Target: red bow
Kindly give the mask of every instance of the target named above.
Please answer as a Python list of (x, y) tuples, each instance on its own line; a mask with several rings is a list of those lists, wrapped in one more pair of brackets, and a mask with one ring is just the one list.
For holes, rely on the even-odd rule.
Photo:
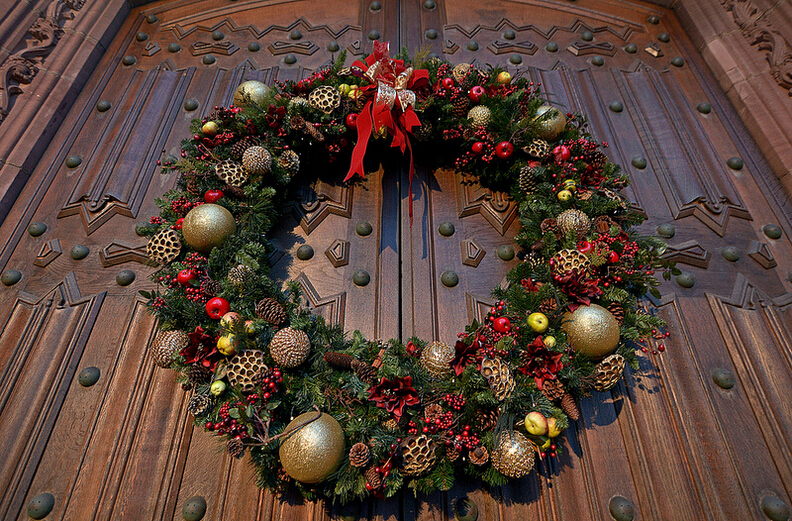
[[(348, 181), (356, 174), (366, 177), (363, 162), (368, 142), (373, 130), (380, 131), (385, 127), (393, 137), (391, 146), (400, 148), (403, 154), (406, 148), (410, 154), (410, 168), (409, 172), (410, 194), (414, 169), (411, 145), (408, 135), (414, 128), (422, 125), (414, 111), (415, 95), (412, 90), (429, 84), (428, 71), (424, 69), (414, 70), (410, 67), (405, 67), (403, 60), (394, 60), (389, 57), (389, 42), (374, 41), (373, 52), (364, 61), (356, 60), (352, 66), (361, 70), (372, 83), (360, 89), (365, 93), (375, 91), (374, 98), (366, 103), (357, 120), (358, 139), (353, 151), (350, 169), (344, 180)], [(412, 195), (410, 201), (410, 216), (412, 220)]]

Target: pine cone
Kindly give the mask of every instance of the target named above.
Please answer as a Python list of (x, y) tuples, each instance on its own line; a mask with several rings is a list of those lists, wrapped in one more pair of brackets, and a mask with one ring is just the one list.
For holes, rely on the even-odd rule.
[(354, 467), (360, 468), (365, 466), (369, 463), (371, 456), (369, 447), (364, 443), (359, 443), (354, 444), (350, 450), (349, 455), (350, 464)]
[(367, 482), (371, 487), (375, 490), (379, 489), (382, 485), (383, 481), (382, 477), (380, 473), (376, 471), (376, 467), (372, 466), (365, 470), (364, 475)]
[(247, 173), (253, 176), (257, 176), (265, 174), (270, 171), (272, 163), (272, 156), (266, 148), (259, 146), (253, 146), (246, 149), (242, 156), (242, 167)]
[(294, 177), (299, 172), (300, 164), (300, 158), (298, 154), (290, 149), (288, 149), (283, 151), (278, 161), (278, 165), (284, 170), (285, 170), (290, 177)]
[(264, 387), (269, 384), (265, 380), (272, 377), (273, 373), (271, 369), (266, 368), (260, 370), (252, 376), (251, 380), (255, 386), (260, 387)]
[(244, 199), (245, 195), (244, 189), (236, 186), (229, 185), (225, 185), (222, 190), (225, 196), (229, 196), (229, 197), (237, 199)]
[(350, 355), (344, 353), (332, 352), (325, 352), (323, 356), (324, 361), (330, 366), (336, 369), (348, 370), (352, 369), (352, 363), (357, 360)]
[(183, 382), (181, 385), (182, 390), (186, 392), (192, 390), (193, 386), (193, 384), (189, 382)]
[(222, 289), (222, 286), (219, 282), (209, 278), (207, 278), (202, 281), (201, 286), (201, 291), (204, 296), (209, 297), (213, 297), (219, 294)]
[(558, 380), (551, 380), (547, 379), (543, 381), (542, 392), (547, 399), (554, 402), (562, 399), (566, 393), (566, 391), (562, 383)]
[(539, 305), (539, 311), (546, 315), (552, 315), (556, 311), (558, 306), (557, 301), (554, 297), (549, 297), (542, 300)]
[(417, 127), (412, 130), (413, 135), (420, 141), (427, 141), (431, 138), (432, 132), (432, 127), (429, 123), (422, 122), (421, 126)]
[(377, 382), (377, 377), (378, 369), (366, 363), (361, 362), (354, 365), (354, 371), (361, 381), (373, 385)]
[(514, 390), (516, 383), (509, 367), (503, 360), (498, 357), (491, 358), (485, 357), (481, 365), (481, 373), (487, 381), (496, 398), (500, 401), (507, 399)]
[(442, 406), (438, 404), (431, 404), (426, 406), (424, 410), (424, 416), (426, 423), (432, 423), (444, 413)]
[(237, 459), (241, 458), (244, 453), (244, 444), (240, 439), (236, 438), (232, 438), (228, 440), (226, 448), (228, 453), (233, 457)]
[(302, 132), (318, 142), (322, 142), (325, 140), (325, 136), (313, 125), (300, 116), (295, 114), (290, 121), (290, 126), (294, 129)]
[(391, 418), (387, 420), (382, 424), (385, 429), (392, 432), (398, 430), (399, 426), (398, 422), (395, 419)]
[(593, 225), (599, 233), (608, 233), (612, 226), (618, 226), (617, 223), (607, 216), (599, 216), (594, 219)]
[(230, 269), (228, 273), (228, 279), (238, 289), (243, 287), (247, 282), (255, 277), (255, 270), (247, 265), (240, 264), (235, 267)]
[(452, 463), (456, 461), (460, 457), (461, 453), (462, 452), (457, 450), (452, 446), (451, 446), (447, 448), (446, 452), (446, 456)]
[(480, 337), (486, 338), (486, 344), (490, 345), (495, 342), (495, 333), (490, 327), (482, 325), (476, 330), (476, 334)]
[(557, 225), (556, 220), (551, 218), (547, 218), (542, 221), (540, 225), (540, 230), (544, 233), (551, 233), (557, 231)]
[(192, 396), (188, 404), (187, 409), (193, 416), (197, 417), (201, 416), (205, 414), (211, 409), (212, 401), (209, 396), (201, 394), (196, 395)]
[(571, 420), (576, 421), (580, 418), (580, 413), (573, 396), (569, 393), (565, 393), (561, 401), (561, 406), (564, 411)]
[(559, 230), (563, 236), (566, 236), (569, 232), (574, 231), (578, 239), (579, 240), (587, 234), (591, 227), (591, 221), (587, 214), (579, 210), (573, 209), (568, 209), (557, 216), (556, 221)]
[(256, 305), (256, 313), (258, 317), (276, 326), (281, 324), (287, 320), (287, 314), (283, 306), (277, 301), (271, 298), (264, 298)]
[(487, 449), (482, 445), (477, 447), (474, 451), (470, 452), (469, 455), (470, 460), (474, 465), (481, 466), (486, 464), (489, 460), (489, 453)]
[(498, 423), (499, 413), (497, 409), (478, 409), (474, 418), (474, 426), (476, 426), (478, 431), (488, 431), (494, 429)]
[(595, 169), (599, 169), (603, 168), (608, 161), (608, 157), (604, 153), (599, 150), (596, 150), (592, 152), (584, 155), (584, 160), (588, 163)]
[(308, 357), (311, 347), (311, 343), (308, 335), (304, 332), (291, 327), (287, 327), (278, 331), (274, 336), (269, 345), (270, 354), (275, 362), (281, 367), (290, 368), (296, 367), (303, 363)]
[(200, 364), (193, 364), (188, 371), (187, 374), (188, 381), (194, 385), (197, 385), (208, 382), (212, 373), (211, 371)]
[(616, 302), (612, 302), (606, 307), (611, 313), (617, 321), (619, 325), (623, 324), (625, 313), (625, 311), (622, 305)]
[(239, 141), (238, 141), (231, 146), (230, 153), (231, 157), (236, 160), (240, 161), (246, 149), (259, 144), (259, 140), (255, 137), (249, 136)]
[(468, 111), (469, 101), (466, 97), (460, 96), (452, 100), (452, 112), (454, 116), (458, 118), (462, 118), (466, 116)]
[(521, 191), (525, 194), (530, 194), (536, 189), (537, 185), (537, 181), (532, 169), (528, 166), (524, 166), (520, 171), (519, 180), (519, 187)]
[(156, 336), (149, 350), (153, 359), (155, 365), (159, 367), (166, 368), (170, 367), (172, 355), (187, 346), (189, 342), (189, 338), (185, 332), (178, 330), (162, 331)]
[(201, 197), (205, 194), (201, 190), (198, 184), (197, 178), (195, 176), (191, 176), (188, 181), (187, 186), (187, 191), (192, 195), (196, 197)]

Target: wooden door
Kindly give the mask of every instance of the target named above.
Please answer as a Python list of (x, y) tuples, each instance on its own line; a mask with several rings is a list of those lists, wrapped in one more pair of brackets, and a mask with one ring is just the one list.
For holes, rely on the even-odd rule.
[[(610, 519), (627, 500), (639, 519), (761, 519), (776, 498), (790, 505), (792, 411), (787, 393), (792, 383), (789, 304), (791, 204), (670, 11), (636, 1), (493, 1), (481, 6), (469, 0), (278, 2), (206, 0), (198, 2), (160, 1), (131, 11), (35, 168), (3, 225), (2, 271), (19, 270), (22, 280), (0, 290), (0, 317), (6, 318), (0, 339), (2, 460), (0, 510), (4, 519), (25, 519), (27, 504), (41, 493), (52, 493), (56, 505), (47, 519), (180, 519), (182, 505), (195, 494), (207, 499), (207, 519), (323, 519), (351, 513), (365, 519), (449, 519), (454, 501), (466, 494), (477, 503), (481, 519)], [(465, 481), (449, 492), (414, 499), (409, 492), (398, 499), (341, 509), (288, 497), (280, 500), (256, 489), (251, 468), (224, 455), (213, 437), (192, 426), (185, 407), (189, 396), (145, 355), (155, 326), (136, 290), (150, 288), (143, 239), (135, 235), (135, 224), (158, 212), (152, 200), (175, 184), (175, 174), (161, 174), (155, 162), (164, 154), (176, 155), (190, 120), (228, 103), (240, 81), (298, 79), (329, 62), (334, 52), (346, 48), (351, 58), (367, 52), (376, 37), (413, 52), (423, 46), (453, 62), (504, 65), (541, 83), (551, 103), (588, 113), (595, 137), (610, 143), (609, 156), (632, 173), (634, 185), (624, 194), (649, 216), (645, 232), (672, 223), (669, 255), (696, 279), (692, 288), (666, 283), (659, 306), (672, 334), (665, 355), (646, 354), (641, 374), (631, 375), (613, 391), (584, 400), (582, 420), (566, 432), (567, 456), (512, 485), (487, 492)], [(410, 193), (404, 161), (385, 154), (364, 180), (350, 186), (322, 173), (285, 212), (272, 261), (276, 273), (299, 280), (309, 305), (328, 319), (376, 338), (418, 336), (449, 341), (490, 305), (489, 292), (520, 259), (509, 257), (517, 227), (515, 204), (506, 196), (464, 183), (455, 171), (419, 169)], [(91, 365), (102, 371), (95, 386), (81, 387), (76, 375)], [(365, 269), (372, 279), (365, 287), (352, 284), (352, 274)], [(455, 271), (460, 283), (448, 288), (440, 280), (445, 271)], [(298, 260), (296, 250), (305, 244), (314, 250), (311, 259)], [(122, 271), (135, 272), (135, 281), (122, 287)], [(455, 226), (451, 236), (438, 233), (441, 222)], [(43, 234), (29, 233), (34, 222), (47, 225)]]

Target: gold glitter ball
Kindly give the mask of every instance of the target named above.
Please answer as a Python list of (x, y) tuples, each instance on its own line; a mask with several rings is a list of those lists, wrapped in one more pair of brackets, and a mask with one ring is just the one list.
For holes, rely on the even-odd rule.
[(600, 359), (614, 352), (618, 344), (620, 336), (619, 325), (615, 317), (607, 309), (595, 304), (587, 306), (581, 305), (574, 312), (565, 314), (562, 323), (562, 327), (567, 334), (568, 342), (576, 352), (586, 355), (593, 359)]
[(234, 103), (235, 107), (259, 106), (263, 105), (266, 98), (269, 92), (269, 87), (263, 83), (255, 80), (252, 80), (241, 83), (237, 88), (234, 94)]
[(535, 458), (533, 445), (529, 442), (527, 438), (519, 432), (514, 431), (510, 433), (506, 432), (500, 436), (496, 446), (491, 455), (491, 461), (493, 466), (497, 471), (506, 476), (512, 478), (517, 478), (525, 476), (530, 473), (534, 465)]
[(444, 342), (438, 341), (434, 341), (427, 345), (422, 351), (420, 360), (422, 365), (427, 371), (431, 375), (436, 378), (442, 378), (448, 375), (452, 372), (451, 362), (455, 356), (455, 349)]
[(554, 141), (558, 136), (566, 128), (566, 116), (558, 109), (550, 105), (542, 105), (537, 110), (535, 120), (537, 123), (537, 133), (538, 137), (547, 141)]
[[(346, 455), (344, 433), (339, 423), (330, 415), (323, 412), (319, 418), (296, 430), (284, 438), (279, 450), (279, 456), (284, 469), (289, 476), (302, 483), (311, 484), (319, 483), (327, 478), (339, 467)], [(311, 411), (296, 417), (287, 427), (285, 433), (297, 426), (307, 422), (316, 416), (316, 412)]]
[(226, 238), (236, 232), (236, 223), (232, 214), (222, 206), (208, 203), (196, 207), (189, 211), (182, 224), (182, 232), (185, 240), (191, 247), (200, 252), (208, 253), (215, 247), (221, 245)]

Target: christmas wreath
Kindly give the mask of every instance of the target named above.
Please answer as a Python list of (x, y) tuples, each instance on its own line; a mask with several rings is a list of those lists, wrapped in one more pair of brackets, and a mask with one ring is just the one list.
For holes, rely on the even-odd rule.
[[(647, 311), (647, 292), (657, 295), (655, 269), (668, 276), (675, 269), (660, 257), (665, 246), (658, 238), (638, 235), (634, 228), (645, 219), (618, 192), (630, 181), (591, 138), (583, 116), (564, 112), (544, 102), (535, 84), (495, 67), (485, 71), (468, 64), (453, 65), (424, 56), (390, 58), (387, 44), (375, 43), (373, 54), (346, 69), (343, 52), (331, 67), (298, 82), (278, 83), (272, 88), (251, 80), (238, 86), (233, 105), (192, 123), (192, 137), (182, 143), (181, 158), (165, 157), (162, 168), (181, 172), (175, 189), (156, 201), (161, 211), (142, 232), (149, 236), (148, 255), (162, 267), (151, 276), (157, 289), (143, 293), (161, 328), (149, 349), (156, 365), (176, 371), (184, 389), (192, 392), (188, 407), (197, 424), (224, 440), (232, 457), (249, 453), (261, 486), (279, 491), (293, 483), (308, 499), (322, 496), (343, 502), (370, 496), (393, 496), (404, 484), (419, 492), (450, 489), (457, 475), (468, 475), (495, 486), (523, 476), (561, 451), (560, 433), (579, 417), (576, 397), (616, 386), (627, 363), (637, 370), (638, 351), (663, 350), (662, 320)], [(523, 248), (524, 260), (508, 274), (509, 286), (494, 289), (496, 303), (483, 323), (472, 323), (455, 339), (372, 341), (324, 321), (301, 306), (299, 286), (290, 281), (285, 288), (268, 276), (269, 235), (278, 221), (279, 204), (312, 166), (337, 165), (348, 179), (365, 173), (366, 145), (379, 138), (409, 156), (411, 178), (413, 155), (430, 148), (439, 165), (452, 166), (497, 189), (509, 190), (519, 205), (520, 231), (515, 240)]]

